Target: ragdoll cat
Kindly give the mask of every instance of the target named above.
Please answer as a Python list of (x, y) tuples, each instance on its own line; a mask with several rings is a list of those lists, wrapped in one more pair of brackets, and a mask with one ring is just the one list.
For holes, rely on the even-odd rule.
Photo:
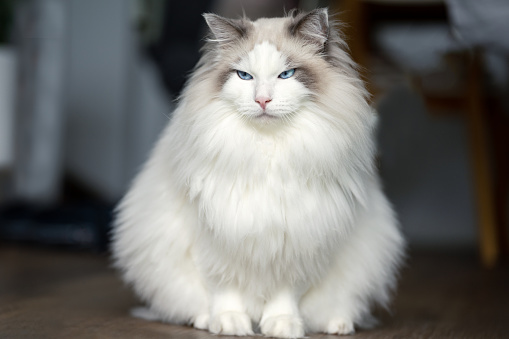
[(256, 329), (266, 336), (296, 338), (312, 332), (347, 334), (370, 319), (370, 307), (377, 303), (384, 305), (388, 302), (403, 251), (403, 241), (392, 210), (381, 189), (374, 165), (374, 131), (376, 116), (366, 101), (366, 92), (341, 39), (329, 20), (326, 8), (306, 13), (293, 11), (286, 17), (251, 21), (246, 18), (233, 20), (210, 14), (204, 15), (211, 32), (202, 57), (183, 92), (176, 110), (147, 162), (119, 206), (113, 234), (113, 252), (116, 265), (122, 271), (124, 279), (146, 303), (145, 317), (173, 323), (186, 324), (215, 333), (231, 335), (252, 335)]

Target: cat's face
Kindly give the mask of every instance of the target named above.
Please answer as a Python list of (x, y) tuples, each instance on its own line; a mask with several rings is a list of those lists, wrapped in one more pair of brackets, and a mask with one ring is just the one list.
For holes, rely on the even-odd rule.
[(217, 58), (216, 64), (218, 81), (220, 87), (219, 98), (233, 107), (238, 114), (250, 122), (263, 125), (274, 124), (284, 122), (299, 111), (305, 103), (310, 101), (316, 92), (316, 86), (321, 68), (327, 68), (328, 66), (321, 54), (328, 34), (328, 17), (326, 11), (317, 11), (308, 15), (273, 19), (263, 19), (253, 22), (246, 19), (238, 20), (231, 20), (212, 15), (205, 15), (206, 20), (216, 40)]
[(300, 72), (275, 45), (265, 41), (255, 45), (246, 55), (233, 65), (231, 73), (224, 85), (221, 92), (221, 97), (234, 105), (239, 114), (254, 122), (269, 123), (275, 119), (282, 119), (296, 112), (311, 92), (298, 79), (296, 75)]

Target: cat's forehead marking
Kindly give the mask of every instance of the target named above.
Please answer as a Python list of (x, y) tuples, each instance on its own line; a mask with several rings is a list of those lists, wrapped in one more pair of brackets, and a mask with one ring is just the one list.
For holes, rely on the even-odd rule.
[(256, 73), (256, 75), (264, 77), (268, 76), (272, 76), (276, 73), (279, 74), (286, 65), (286, 57), (279, 51), (275, 45), (267, 41), (262, 42), (254, 45), (253, 49), (247, 53), (246, 57), (242, 59), (240, 63), (242, 67), (244, 67), (250, 71)]

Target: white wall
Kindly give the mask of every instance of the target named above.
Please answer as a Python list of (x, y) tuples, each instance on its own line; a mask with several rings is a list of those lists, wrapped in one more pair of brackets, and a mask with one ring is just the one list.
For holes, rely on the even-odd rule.
[(143, 66), (143, 60), (139, 58), (136, 42), (136, 37), (130, 23), (129, 1), (119, 0), (71, 0), (70, 11), (70, 24), (68, 94), (66, 108), (66, 135), (65, 156), (67, 169), (72, 175), (108, 200), (116, 200), (122, 195), (133, 174), (147, 154), (165, 121), (170, 108), (157, 84), (157, 77), (148, 66)]
[(127, 108), (126, 95), (126, 83), (128, 79), (128, 48), (129, 30), (127, 1), (119, 0), (86, 0), (70, 0), (68, 88), (66, 110), (66, 138), (65, 151), (66, 167), (76, 177), (110, 199), (118, 194), (125, 179), (122, 167), (125, 155), (123, 148), (123, 132), (126, 123), (125, 118)]

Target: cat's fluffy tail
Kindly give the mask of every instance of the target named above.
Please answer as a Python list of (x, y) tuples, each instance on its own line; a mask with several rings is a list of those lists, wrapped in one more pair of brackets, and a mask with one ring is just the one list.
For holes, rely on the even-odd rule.
[(159, 321), (162, 319), (161, 318), (157, 313), (146, 307), (141, 306), (139, 307), (135, 307), (130, 310), (130, 312), (131, 316), (142, 319), (150, 321)]

